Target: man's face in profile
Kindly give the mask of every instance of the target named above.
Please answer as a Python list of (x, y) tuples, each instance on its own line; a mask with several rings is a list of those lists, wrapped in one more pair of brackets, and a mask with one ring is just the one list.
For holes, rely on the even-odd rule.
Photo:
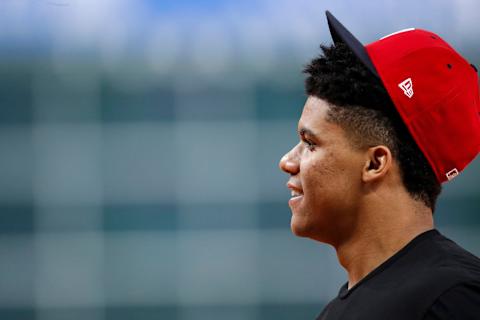
[(281, 169), (291, 175), (287, 186), (293, 192), (289, 204), (292, 212), (291, 225), (292, 232), (298, 236), (307, 237), (331, 244), (338, 242), (340, 238), (346, 236), (355, 224), (355, 208), (360, 198), (360, 189), (362, 168), (366, 163), (363, 152), (356, 150), (348, 140), (346, 133), (339, 125), (327, 121), (328, 103), (321, 99), (310, 96), (306, 102), (298, 126), (298, 131), (300, 142), (282, 157), (279, 165)]

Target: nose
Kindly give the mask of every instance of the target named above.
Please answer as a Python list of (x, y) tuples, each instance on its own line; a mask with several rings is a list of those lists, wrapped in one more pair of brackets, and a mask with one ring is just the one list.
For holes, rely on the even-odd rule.
[(298, 157), (297, 146), (293, 148), (281, 158), (279, 164), (279, 168), (285, 172), (291, 175), (296, 175), (299, 171), (299, 164)]

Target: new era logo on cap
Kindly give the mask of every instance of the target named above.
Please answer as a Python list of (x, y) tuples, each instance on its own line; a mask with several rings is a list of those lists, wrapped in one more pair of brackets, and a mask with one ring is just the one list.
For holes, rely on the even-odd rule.
[(414, 94), (413, 89), (413, 84), (411, 78), (407, 78), (407, 79), (397, 85), (403, 90), (403, 91), (405, 95), (409, 98), (412, 98)]

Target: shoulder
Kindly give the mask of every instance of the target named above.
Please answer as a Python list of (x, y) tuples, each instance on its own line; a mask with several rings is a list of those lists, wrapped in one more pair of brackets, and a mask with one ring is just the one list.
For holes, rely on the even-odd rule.
[[(416, 256), (425, 268), (427, 275), (434, 275), (437, 280), (439, 275), (447, 276), (450, 275), (458, 278), (458, 282), (466, 282), (469, 280), (480, 279), (480, 260), (478, 257), (466, 250), (450, 239), (437, 232), (435, 232), (429, 240), (419, 245), (416, 251)], [(436, 271), (439, 273), (435, 275)]]
[(425, 314), (424, 320), (462, 319), (476, 319), (480, 313), (480, 283), (462, 283), (464, 284), (459, 284), (447, 290), (437, 298)]
[(462, 290), (463, 286), (479, 290), (480, 286), (480, 259), (476, 256), (448, 238), (438, 233), (438, 235), (432, 239), (431, 245), (425, 249), (424, 254), (427, 255), (429, 254), (425, 251), (432, 250), (432, 255), (425, 266), (426, 268), (422, 270), (423, 279), (429, 284), (429, 287), (437, 287), (439, 294), (443, 294), (450, 290), (454, 293), (458, 290)]
[(391, 293), (406, 304), (419, 306), (419, 315), (424, 313), (442, 295), (451, 289), (463, 284), (474, 287), (478, 292), (480, 287), (480, 259), (441, 234), (437, 231), (433, 231), (412, 245), (408, 251), (379, 276), (376, 282), (376, 290), (381, 290), (387, 286), (397, 288)]
[(456, 274), (461, 281), (465, 283), (470, 280), (471, 281), (480, 280), (480, 259), (476, 256), (463, 248), (453, 241), (441, 235), (438, 240), (439, 246), (439, 259), (441, 256), (441, 259), (437, 261), (436, 266), (438, 269)]

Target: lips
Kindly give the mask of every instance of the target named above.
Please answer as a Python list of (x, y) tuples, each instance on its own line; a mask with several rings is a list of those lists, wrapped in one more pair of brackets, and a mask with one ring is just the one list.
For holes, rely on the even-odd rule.
[(301, 187), (297, 184), (292, 181), (290, 181), (287, 183), (287, 187), (291, 190), (291, 197), (289, 201), (289, 206), (292, 207), (298, 205), (298, 204), (303, 198), (303, 191)]

